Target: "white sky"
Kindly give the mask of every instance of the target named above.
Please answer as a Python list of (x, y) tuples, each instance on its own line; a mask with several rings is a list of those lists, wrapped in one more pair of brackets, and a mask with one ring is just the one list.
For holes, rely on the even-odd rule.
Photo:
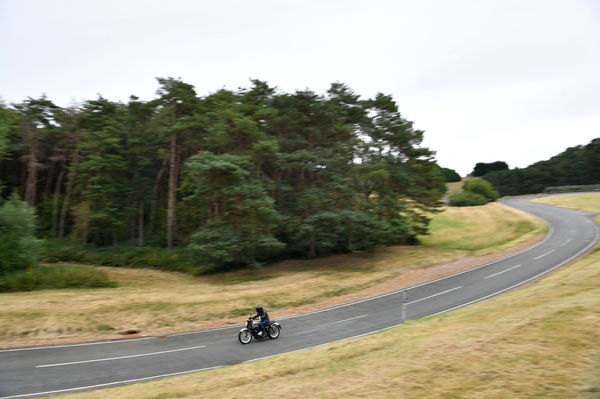
[(153, 98), (158, 85), (154, 77), (178, 77), (195, 86), (199, 96), (224, 88), (248, 87), (250, 78), (260, 79), (287, 92), (307, 88), (322, 94), (332, 82), (344, 82), (365, 99), (379, 92), (394, 95), (403, 116), (425, 131), (425, 145), (436, 151), (439, 163), (464, 175), (471, 172), (476, 162), (506, 161), (510, 167), (524, 167), (562, 152), (569, 146), (585, 144), (600, 135), (600, 0), (303, 0), (224, 0), (220, 1), (184, 0), (0, 0), (0, 97), (8, 104), (44, 94), (62, 107), (101, 95), (115, 101), (126, 101), (132, 93), (146, 100)]

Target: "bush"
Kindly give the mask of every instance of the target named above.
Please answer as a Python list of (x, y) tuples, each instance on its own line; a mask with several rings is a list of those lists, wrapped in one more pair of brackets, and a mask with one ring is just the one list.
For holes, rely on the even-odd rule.
[(457, 182), (461, 181), (461, 177), (455, 170), (441, 167), (441, 171), (444, 178), (445, 182)]
[(196, 274), (200, 271), (192, 265), (188, 251), (181, 249), (170, 249), (151, 247), (130, 247), (126, 246), (94, 248), (86, 247), (71, 241), (54, 239), (47, 241), (44, 260), (51, 263), (62, 262), (74, 262), (88, 264), (110, 266), (121, 266), (141, 268), (150, 268), (169, 271), (177, 271)]
[(115, 287), (116, 283), (109, 280), (108, 275), (102, 271), (90, 266), (76, 265), (53, 265), (49, 266), (33, 267), (26, 270), (14, 272), (0, 277), (0, 292), (28, 291), (46, 289), (71, 288), (88, 288)]
[(479, 194), (474, 193), (469, 191), (463, 191), (450, 196), (449, 201), (449, 206), (478, 206), (486, 204), (489, 202), (486, 198)]
[(35, 238), (35, 211), (15, 196), (0, 206), (0, 275), (9, 273), (37, 265), (38, 260), (41, 253), (42, 245), (42, 241)]
[(467, 181), (466, 181), (463, 187), (463, 190), (469, 192), (481, 195), (491, 203), (499, 198), (499, 194), (487, 180), (481, 179), (472, 179)]

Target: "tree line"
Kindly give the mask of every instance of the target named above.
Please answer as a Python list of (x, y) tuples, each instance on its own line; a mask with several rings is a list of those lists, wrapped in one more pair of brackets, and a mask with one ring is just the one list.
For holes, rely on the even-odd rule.
[(557, 155), (549, 159), (535, 163), (525, 168), (519, 168), (490, 171), (483, 175), (485, 179), (492, 183), (495, 189), (499, 191), (501, 195), (519, 195), (543, 192), (546, 187), (554, 186), (600, 184), (600, 138), (595, 138), (590, 143), (569, 148)]
[(132, 95), (127, 103), (111, 101), (101, 96), (75, 107), (61, 108), (44, 96), (0, 107), (0, 179), (3, 199), (15, 194), (37, 211), (39, 237), (76, 240), (83, 245), (99, 247), (122, 245), (187, 248), (200, 263), (220, 267), (226, 265), (244, 266), (271, 259), (314, 256), (410, 242), (427, 230), (427, 214), (438, 209), (445, 182), (443, 170), (435, 162), (433, 151), (421, 146), (423, 133), (402, 117), (392, 96), (381, 94), (364, 100), (344, 84), (334, 83), (324, 95), (302, 89), (288, 94), (255, 79), (247, 89), (222, 90), (200, 97), (192, 85), (175, 78), (159, 78), (155, 99), (145, 102)]

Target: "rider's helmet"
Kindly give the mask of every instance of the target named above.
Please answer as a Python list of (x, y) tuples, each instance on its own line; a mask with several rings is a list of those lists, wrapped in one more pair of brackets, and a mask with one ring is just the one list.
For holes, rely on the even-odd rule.
[(262, 315), (264, 313), (264, 309), (263, 309), (262, 305), (257, 305), (256, 308), (257, 313)]

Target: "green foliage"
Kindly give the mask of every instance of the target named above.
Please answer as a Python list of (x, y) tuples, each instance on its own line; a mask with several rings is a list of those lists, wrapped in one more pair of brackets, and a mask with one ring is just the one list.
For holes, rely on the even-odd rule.
[(499, 194), (488, 181), (480, 178), (476, 179), (471, 179), (465, 182), (463, 186), (463, 191), (456, 193), (449, 197), (448, 205), (452, 206), (476, 206), (483, 205), (489, 202), (493, 202), (499, 198)]
[(546, 161), (541, 161), (522, 169), (517, 168), (509, 170), (488, 173), (485, 178), (491, 182), (501, 195), (518, 195), (543, 192), (546, 187), (553, 186), (599, 184), (600, 180), (600, 138), (595, 138), (588, 145), (572, 147)]
[(467, 180), (463, 186), (463, 190), (469, 192), (474, 193), (480, 195), (485, 198), (489, 202), (496, 201), (499, 197), (498, 193), (487, 180), (483, 179), (471, 179)]
[[(312, 257), (330, 253), (365, 250), (378, 246), (413, 242), (416, 236), (425, 232), (429, 221), (426, 215), (437, 210), (450, 172), (436, 165), (433, 152), (422, 146), (424, 133), (403, 117), (391, 96), (379, 93), (374, 98), (363, 99), (344, 84), (335, 83), (322, 95), (306, 90), (285, 93), (254, 79), (249, 87), (233, 91), (225, 89), (199, 97), (192, 86), (177, 79), (160, 77), (156, 99), (146, 102), (132, 96), (127, 104), (112, 102), (100, 97), (73, 109), (59, 109), (44, 97), (19, 104), (9, 114), (18, 116), (21, 134), (9, 148), (6, 158), (0, 160), (0, 179), (6, 182), (8, 190), (27, 193), (27, 202), (37, 207), (42, 218), (40, 236), (75, 239), (77, 246), (61, 241), (72, 252), (56, 250), (54, 241), (48, 258), (113, 265), (141, 265), (168, 269), (205, 271), (257, 265), (270, 260), (294, 257)], [(177, 248), (171, 252), (155, 248), (135, 249), (150, 244)]]
[(149, 268), (170, 271), (176, 271), (194, 274), (200, 272), (197, 267), (192, 266), (193, 260), (189, 258), (187, 251), (183, 249), (177, 249), (169, 250), (164, 248), (148, 247), (132, 247), (124, 246), (91, 248), (71, 241), (61, 240), (48, 240), (46, 245), (44, 261), (52, 263), (63, 262), (73, 262), (109, 266), (121, 266), (139, 268)]
[(88, 288), (115, 287), (116, 283), (109, 280), (108, 275), (104, 272), (90, 266), (78, 265), (53, 265), (51, 266), (43, 266), (33, 267), (6, 275), (0, 277), (0, 292), (30, 291), (35, 290), (69, 288)]
[(446, 182), (457, 182), (461, 181), (461, 177), (455, 170), (447, 168), (441, 167), (440, 166), (440, 170), (445, 181)]
[(38, 260), (42, 249), (42, 241), (35, 238), (35, 224), (36, 222), (35, 211), (22, 202), (14, 195), (11, 199), (3, 203), (0, 207), (0, 275), (13, 272), (37, 265)]
[(495, 171), (509, 170), (507, 163), (500, 161), (490, 163), (477, 163), (472, 172), (471, 176), (475, 177), (479, 177), (484, 176), (488, 173)]
[(473, 192), (467, 191), (461, 191), (461, 192), (454, 194), (450, 196), (448, 204), (451, 206), (478, 206), (487, 204), (490, 201), (483, 196), (479, 194)]
[(185, 199), (199, 208), (210, 209), (197, 232), (193, 234), (189, 248), (196, 258), (209, 267), (255, 265), (258, 261), (257, 257), (262, 253), (285, 246), (274, 237), (273, 232), (277, 222), (278, 215), (274, 208), (274, 201), (267, 194), (260, 180), (253, 178), (251, 172), (252, 166), (249, 157), (229, 154), (217, 155), (207, 152), (191, 158), (187, 163), (182, 190), (190, 194)]
[(80, 123), (83, 129), (80, 150), (83, 159), (78, 164), (75, 171), (80, 204), (75, 222), (78, 227), (74, 233), (85, 243), (90, 239), (99, 244), (115, 244), (124, 227), (126, 218), (131, 209), (127, 200), (133, 187), (129, 185), (130, 177), (128, 173), (129, 169), (125, 158), (126, 142), (126, 110), (121, 104), (113, 103), (101, 97), (96, 100), (87, 102), (84, 106), (84, 113), (81, 118)]
[(9, 152), (11, 141), (14, 137), (16, 133), (19, 115), (17, 112), (6, 107), (0, 103), (0, 161), (6, 158)]

